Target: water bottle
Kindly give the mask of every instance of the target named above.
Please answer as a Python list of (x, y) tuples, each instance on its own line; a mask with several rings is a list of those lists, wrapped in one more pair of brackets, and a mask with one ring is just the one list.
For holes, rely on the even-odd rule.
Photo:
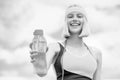
[(39, 29), (35, 30), (33, 34), (34, 36), (32, 44), (32, 51), (38, 53), (35, 57), (35, 61), (33, 63), (34, 66), (37, 74), (44, 75), (45, 74), (47, 69), (46, 56), (47, 42), (44, 36), (43, 30), (42, 29)]
[(33, 43), (32, 50), (35, 51), (42, 53), (45, 53), (47, 48), (47, 42), (44, 36), (43, 30), (42, 29), (38, 29), (34, 31), (33, 36), (34, 34)]

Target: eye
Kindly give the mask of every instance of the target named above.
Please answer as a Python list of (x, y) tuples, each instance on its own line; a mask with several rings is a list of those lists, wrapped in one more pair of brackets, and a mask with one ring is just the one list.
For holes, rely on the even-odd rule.
[(73, 14), (69, 14), (68, 13), (67, 18), (73, 18)]
[(83, 15), (79, 14), (77, 14), (78, 19), (79, 18), (83, 18)]

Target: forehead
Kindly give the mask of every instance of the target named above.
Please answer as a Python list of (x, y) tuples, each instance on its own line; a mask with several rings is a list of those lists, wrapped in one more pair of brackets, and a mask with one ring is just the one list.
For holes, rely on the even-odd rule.
[(70, 12), (66, 15), (73, 14), (77, 14), (84, 15), (79, 11), (73, 11), (71, 12)]

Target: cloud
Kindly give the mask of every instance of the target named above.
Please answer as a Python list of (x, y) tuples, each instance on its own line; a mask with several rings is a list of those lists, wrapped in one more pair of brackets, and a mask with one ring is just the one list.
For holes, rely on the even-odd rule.
[[(78, 4), (84, 6), (88, 6), (86, 7), (90, 6), (94, 6), (107, 7), (116, 6), (114, 5), (120, 4), (119, 0), (113, 0), (115, 1), (111, 0), (50, 0), (52, 1), (44, 0), (36, 0), (41, 3), (41, 2), (48, 5), (56, 6), (60, 7), (58, 6), (64, 7), (68, 6), (72, 4)], [(106, 3), (107, 3), (107, 4), (106, 5)]]
[(104, 32), (106, 32), (115, 31), (120, 29), (119, 27), (120, 25), (119, 20), (120, 20), (119, 16), (113, 14), (109, 15), (108, 16), (108, 12), (107, 14), (104, 10), (99, 10), (95, 8), (97, 7), (90, 7), (86, 8), (86, 9), (88, 16), (88, 21), (90, 25), (91, 30), (93, 34)]
[[(2, 7), (1, 7), (0, 22), (1, 23), (0, 26), (1, 24), (0, 29), (0, 43), (2, 46), (2, 47), (6, 48), (10, 48), (17, 45), (15, 43), (16, 36), (17, 36), (19, 31), (21, 28), (22, 27), (23, 29), (23, 23), (25, 26), (25, 22), (26, 24), (28, 20), (29, 21), (30, 18), (28, 17), (31, 17), (29, 10), (29, 6), (28, 3), (27, 3), (24, 1), (19, 1), (18, 3), (14, 0), (13, 0), (9, 2), (9, 0), (3, 0), (5, 1), (1, 0), (4, 1), (0, 3), (4, 6)], [(26, 6), (27, 4), (28, 6), (28, 7)]]

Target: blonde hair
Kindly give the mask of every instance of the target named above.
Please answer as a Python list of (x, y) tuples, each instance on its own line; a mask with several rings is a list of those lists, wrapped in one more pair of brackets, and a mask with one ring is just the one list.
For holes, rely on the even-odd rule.
[(81, 33), (80, 32), (79, 37), (88, 37), (90, 33), (90, 30), (88, 24), (86, 13), (84, 9), (80, 6), (76, 5), (72, 5), (68, 7), (65, 14), (65, 22), (63, 28), (63, 32), (62, 37), (67, 38), (71, 36), (69, 32), (68, 26), (66, 22), (66, 16), (70, 13), (74, 11), (78, 11), (83, 15), (85, 19), (84, 18), (84, 22)]

